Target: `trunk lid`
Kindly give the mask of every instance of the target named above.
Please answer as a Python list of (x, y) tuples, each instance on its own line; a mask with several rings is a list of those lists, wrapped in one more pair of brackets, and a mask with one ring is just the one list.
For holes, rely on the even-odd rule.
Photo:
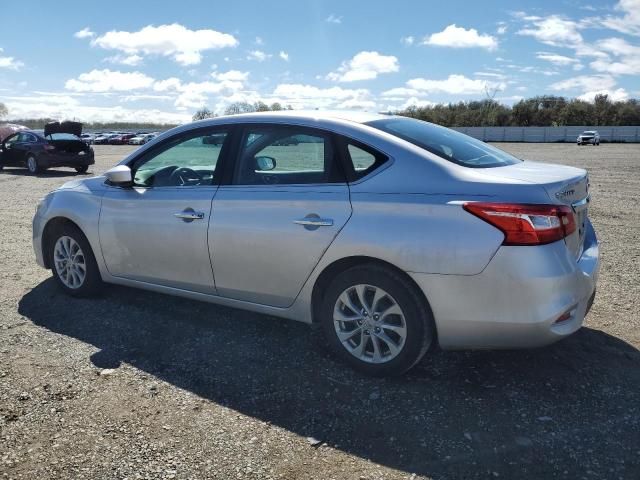
[(539, 185), (544, 188), (550, 198), (551, 203), (568, 205), (573, 209), (577, 226), (576, 231), (565, 239), (567, 246), (577, 259), (581, 256), (583, 248), (588, 216), (589, 196), (589, 181), (587, 172), (582, 169), (561, 165), (525, 161), (514, 165), (487, 169), (485, 173), (493, 177), (505, 180), (512, 179)]
[(53, 122), (47, 123), (44, 127), (44, 136), (46, 137), (52, 134), (59, 133), (66, 133), (75, 135), (79, 138), (82, 133), (83, 124), (79, 122), (66, 121), (64, 122)]

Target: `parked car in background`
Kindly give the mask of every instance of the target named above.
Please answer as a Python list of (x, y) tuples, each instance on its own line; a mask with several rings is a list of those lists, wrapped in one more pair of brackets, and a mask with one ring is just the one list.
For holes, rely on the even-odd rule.
[(110, 139), (118, 135), (119, 134), (107, 133), (105, 134), (99, 135), (94, 138), (94, 143), (95, 145), (99, 145), (108, 144)]
[(600, 136), (598, 131), (592, 130), (594, 131), (585, 131), (577, 137), (577, 145), (582, 146), (580, 145), (591, 144), (599, 147), (600, 141)]
[(83, 133), (80, 137), (87, 145), (89, 145), (93, 144), (94, 136), (95, 138), (94, 134)]
[(129, 145), (142, 145), (149, 142), (150, 141), (157, 135), (154, 134), (143, 134), (132, 137), (129, 141)]
[(363, 113), (298, 111), (245, 114), (206, 120), (178, 127), (137, 149), (103, 176), (68, 184), (43, 198), (33, 219), (33, 240), (38, 264), (51, 270), (60, 289), (76, 297), (102, 292), (102, 282), (132, 286), (318, 324), (335, 353), (358, 370), (375, 375), (400, 374), (413, 366), (438, 342), (443, 349), (540, 347), (566, 337), (580, 328), (594, 298), (599, 266), (599, 245), (588, 217), (589, 197), (587, 172), (578, 168), (520, 160), (488, 144), (449, 129), (410, 118)]
[(107, 141), (111, 145), (127, 145), (130, 139), (136, 136), (132, 133), (126, 133), (124, 134), (120, 134), (112, 137)]
[(35, 174), (48, 168), (57, 167), (71, 167), (80, 173), (85, 173), (94, 162), (94, 151), (80, 137), (82, 129), (82, 124), (77, 122), (54, 122), (45, 125), (44, 131), (23, 130), (7, 137), (0, 145), (0, 169), (6, 166), (26, 166), (30, 173)]

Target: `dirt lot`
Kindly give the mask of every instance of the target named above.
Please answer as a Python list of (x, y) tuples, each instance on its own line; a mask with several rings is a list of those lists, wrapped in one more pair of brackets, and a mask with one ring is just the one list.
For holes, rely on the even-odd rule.
[[(404, 478), (578, 478), (640, 479), (640, 241), (640, 145), (603, 145), (597, 148), (558, 144), (500, 144), (524, 158), (582, 166), (590, 170), (593, 200), (591, 215), (602, 244), (602, 266), (598, 297), (582, 331), (549, 348), (514, 352), (436, 352), (403, 378), (378, 380), (362, 377), (335, 361), (324, 351), (308, 326), (230, 309), (121, 287), (109, 287), (98, 300), (69, 299), (58, 292), (46, 272), (36, 266), (31, 245), (31, 220), (37, 200), (50, 190), (77, 175), (65, 168), (32, 177), (15, 168), (0, 173), (0, 478), (42, 479), (231, 478), (343, 479)], [(97, 163), (90, 171), (98, 174), (121, 159), (130, 147), (96, 147)]]

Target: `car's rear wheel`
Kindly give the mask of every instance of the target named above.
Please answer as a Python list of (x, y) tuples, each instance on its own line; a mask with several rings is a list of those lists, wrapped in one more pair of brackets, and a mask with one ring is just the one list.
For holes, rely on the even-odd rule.
[(84, 165), (86, 166), (75, 167), (76, 172), (79, 173), (83, 174), (87, 172), (88, 170), (88, 166)]
[(354, 368), (364, 373), (375, 376), (398, 375), (404, 373), (418, 362), (432, 345), (435, 335), (433, 319), (430, 309), (413, 284), (392, 269), (377, 265), (356, 266), (339, 274), (331, 283), (325, 293), (320, 312), (320, 319), (325, 336), (333, 351)]
[(94, 255), (87, 239), (78, 228), (72, 225), (63, 225), (55, 231), (49, 244), (52, 273), (58, 285), (67, 293), (73, 296), (81, 297), (94, 295), (98, 293), (102, 284), (100, 273)]
[(35, 174), (39, 173), (41, 169), (35, 156), (32, 155), (28, 157), (27, 162), (27, 168), (30, 174)]

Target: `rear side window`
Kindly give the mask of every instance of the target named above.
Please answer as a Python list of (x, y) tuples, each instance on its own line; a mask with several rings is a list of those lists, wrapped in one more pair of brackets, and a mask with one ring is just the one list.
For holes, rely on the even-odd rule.
[(483, 142), (453, 130), (423, 121), (402, 117), (396, 117), (387, 119), (369, 122), (368, 125), (407, 141), (444, 159), (469, 168), (487, 168), (511, 165), (521, 162), (519, 159), (503, 151)]
[(349, 175), (351, 180), (357, 180), (367, 175), (376, 169), (389, 159), (386, 156), (366, 146), (353, 141), (349, 139), (343, 139), (346, 149), (347, 160), (349, 164), (347, 168), (353, 167)]
[(340, 171), (335, 157), (333, 143), (330, 136), (322, 132), (298, 127), (270, 125), (266, 126), (252, 126), (245, 128), (233, 182), (237, 185), (312, 184), (344, 182), (344, 175)]

